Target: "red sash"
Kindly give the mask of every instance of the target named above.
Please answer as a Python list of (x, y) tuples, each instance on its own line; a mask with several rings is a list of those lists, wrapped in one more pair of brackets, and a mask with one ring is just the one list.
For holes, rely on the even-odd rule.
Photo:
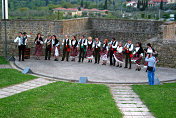
[(129, 50), (127, 50), (127, 53), (129, 53)]
[(70, 52), (70, 48), (67, 48), (67, 52)]
[(113, 48), (111, 48), (111, 51), (113, 51)]

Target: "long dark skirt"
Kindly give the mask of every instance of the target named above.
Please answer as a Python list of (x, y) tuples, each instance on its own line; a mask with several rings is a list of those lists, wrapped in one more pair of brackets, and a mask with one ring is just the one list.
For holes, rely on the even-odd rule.
[(77, 48), (71, 48), (70, 56), (75, 57), (78, 55), (78, 51)]
[(123, 53), (116, 53), (114, 54), (114, 58), (115, 58), (117, 62), (123, 62)]
[(35, 50), (35, 51), (34, 55), (37, 56), (41, 56), (42, 55), (43, 45), (36, 45)]
[(132, 59), (136, 64), (140, 65), (141, 64), (142, 56), (138, 54), (134, 54), (132, 58)]
[(87, 56), (88, 58), (92, 58), (93, 56), (93, 50), (92, 49), (88, 49), (87, 52)]

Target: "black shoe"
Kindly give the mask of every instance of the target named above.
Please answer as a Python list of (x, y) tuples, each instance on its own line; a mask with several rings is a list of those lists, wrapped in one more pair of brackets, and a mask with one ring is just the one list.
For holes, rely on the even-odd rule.
[(145, 71), (148, 72), (148, 70)]
[(136, 72), (138, 70), (140, 70), (136, 68)]
[(123, 67), (126, 68), (128, 67)]
[(63, 59), (60, 61), (65, 61)]
[(119, 65), (115, 66), (118, 67), (119, 67)]
[(122, 68), (122, 66), (119, 66), (119, 68)]
[(58, 59), (56, 59), (53, 61), (58, 61)]
[(88, 60), (88, 63), (90, 63), (90, 60)]
[(131, 69), (131, 67), (128, 68)]
[(141, 69), (138, 69), (139, 72)]

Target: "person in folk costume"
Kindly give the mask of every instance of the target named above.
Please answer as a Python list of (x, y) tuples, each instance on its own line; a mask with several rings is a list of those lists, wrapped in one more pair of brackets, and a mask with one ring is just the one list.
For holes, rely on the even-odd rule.
[[(112, 40), (109, 44), (110, 48), (109, 52), (110, 50), (110, 65), (114, 65), (115, 67), (115, 59), (113, 59), (113, 55), (117, 48), (118, 44), (118, 43), (115, 38), (112, 38)], [(114, 60), (114, 64), (113, 62)]]
[(19, 61), (21, 61), (21, 57), (22, 57), (22, 61), (24, 61), (24, 56), (25, 46), (22, 44), (24, 44), (23, 40), (23, 36), (22, 32), (19, 32), (19, 36), (15, 38), (17, 39), (14, 40), (15, 43), (18, 43), (19, 59)]
[(125, 59), (125, 67), (123, 68), (128, 68), (128, 60), (129, 62), (129, 66), (130, 64), (129, 69), (131, 69), (131, 60), (133, 53), (133, 45), (131, 40), (129, 40), (128, 43), (126, 43), (124, 47), (125, 51), (125, 56), (126, 54)]
[(38, 33), (36, 38), (35, 39), (34, 44), (36, 45), (35, 50), (34, 56), (35, 55), (37, 60), (40, 60), (41, 58), (43, 47), (43, 38), (42, 38), (40, 33)]
[(53, 51), (54, 59), (55, 57), (54, 61), (58, 61), (58, 60), (60, 53), (60, 43), (56, 36), (57, 35), (53, 35), (52, 37)]
[(70, 38), (69, 40), (67, 35), (65, 35), (65, 40), (64, 38), (62, 43), (63, 47), (63, 56), (61, 61), (64, 61), (66, 55), (66, 61), (69, 61), (69, 56), (70, 50), (71, 42)]
[(93, 45), (94, 49), (95, 63), (95, 64), (99, 64), (100, 60), (100, 55), (101, 47), (101, 43), (98, 38), (95, 38), (95, 41)]
[(73, 39), (71, 41), (71, 55), (70, 53), (72, 60), (70, 61), (75, 61), (75, 58), (78, 54), (78, 42), (75, 35), (74, 37), (73, 35)]
[(121, 42), (118, 44), (117, 50), (114, 54), (114, 57), (117, 63), (117, 66), (115, 66), (121, 68), (123, 63), (123, 48)]
[(81, 62), (81, 58), (82, 60), (83, 63), (85, 57), (87, 44), (87, 39), (86, 41), (84, 34), (79, 41), (79, 61), (77, 62)]
[(94, 47), (93, 49), (93, 44), (92, 37), (88, 37), (87, 48), (87, 53), (88, 63), (92, 62), (90, 63), (92, 63), (93, 55)]
[(141, 67), (140, 66), (143, 55), (144, 51), (142, 47), (142, 45), (139, 41), (137, 44), (137, 48), (136, 46), (135, 50), (133, 54), (132, 61), (134, 61), (136, 64), (136, 72), (137, 70), (140, 71), (141, 69)]
[[(153, 48), (152, 47), (150, 43), (148, 43), (147, 46), (146, 50), (145, 48), (144, 51), (145, 55), (149, 54), (153, 54), (153, 57), (154, 55), (157, 61), (157, 54), (158, 54), (156, 50)], [(148, 62), (146, 60), (144, 63), (144, 67), (146, 68), (146, 72), (147, 72), (147, 68)]]
[(46, 44), (45, 55), (45, 60), (48, 60), (46, 59), (50, 60), (52, 47), (52, 36), (49, 36), (48, 39), (47, 39), (43, 42)]
[(108, 58), (108, 53), (109, 49), (108, 44), (108, 39), (104, 39), (104, 43), (102, 48), (101, 55), (103, 62), (102, 66), (103, 65), (106, 65)]

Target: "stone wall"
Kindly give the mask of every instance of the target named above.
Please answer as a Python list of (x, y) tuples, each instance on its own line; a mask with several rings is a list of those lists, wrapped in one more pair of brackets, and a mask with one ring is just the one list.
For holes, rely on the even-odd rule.
[(157, 40), (152, 42), (152, 43), (157, 51), (158, 53), (158, 57), (159, 61), (157, 65), (163, 67), (165, 67), (176, 68), (176, 40), (171, 40), (167, 41), (162, 39), (161, 40)]
[(134, 20), (127, 20), (109, 19), (91, 19), (92, 23), (93, 31), (93, 35), (94, 37), (98, 37), (102, 40), (105, 38), (112, 39), (110, 38), (114, 37), (118, 40), (124, 42), (128, 42), (126, 41), (130, 39), (134, 42), (142, 41), (140, 42), (142, 42), (146, 40), (151, 38), (156, 37), (159, 31), (159, 26), (163, 24), (163, 22), (156, 21), (152, 21)]
[[(158, 21), (154, 21), (132, 20), (128, 20), (108, 19), (86, 18), (79, 18), (81, 19), (64, 20), (58, 21), (36, 20), (7, 20), (7, 29), (8, 57), (14, 55), (18, 55), (17, 45), (12, 42), (18, 36), (18, 32), (23, 32), (32, 33), (31, 38), (29, 38), (29, 47), (32, 49), (31, 54), (33, 54), (35, 46), (33, 43), (37, 33), (41, 33), (43, 38), (46, 39), (48, 35), (53, 35), (54, 33), (61, 42), (65, 34), (69, 34), (70, 39), (72, 35), (76, 35), (78, 39), (81, 35), (92, 36), (93, 38), (98, 37), (101, 41), (105, 38), (112, 39), (110, 38), (115, 37), (119, 41), (121, 41), (124, 45), (130, 38), (134, 44), (139, 41), (145, 44), (149, 42), (153, 44), (154, 48), (158, 51), (159, 55), (159, 64), (160, 66), (176, 68), (176, 57), (175, 53), (176, 49), (175, 30), (175, 23), (166, 23)], [(2, 19), (0, 22), (0, 55), (4, 55), (4, 22)]]
[[(15, 55), (17, 55), (18, 54), (17, 49), (17, 45), (13, 43), (14, 39), (17, 37), (19, 32), (27, 32), (28, 34), (32, 33), (31, 37), (28, 39), (29, 43), (29, 47), (32, 49), (32, 53), (34, 51), (34, 47), (35, 47), (34, 43), (33, 43), (37, 33), (41, 33), (44, 40), (45, 39), (46, 39), (48, 35), (54, 35), (54, 33), (61, 42), (65, 34), (67, 34), (70, 36), (74, 34), (75, 35), (79, 36), (83, 34), (90, 35), (90, 29), (88, 20), (90, 19), (86, 18), (82, 18), (84, 19), (69, 20), (55, 21), (37, 20), (8, 20), (7, 23), (7, 34), (8, 52), (8, 56)], [(4, 25), (4, 21), (0, 21), (0, 55), (4, 55), (4, 42), (5, 36)]]

